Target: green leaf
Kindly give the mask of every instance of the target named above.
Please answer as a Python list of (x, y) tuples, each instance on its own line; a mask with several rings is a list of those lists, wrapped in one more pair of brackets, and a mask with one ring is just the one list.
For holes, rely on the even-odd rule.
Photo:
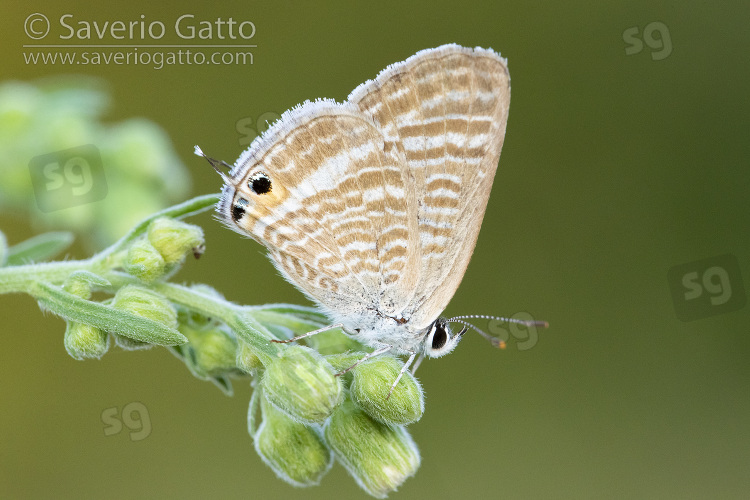
[(38, 282), (32, 294), (39, 300), (40, 306), (66, 319), (97, 327), (106, 332), (113, 333), (139, 341), (160, 345), (169, 345), (184, 344), (188, 339), (176, 330), (168, 327), (163, 324), (129, 312), (121, 310), (96, 302), (86, 300), (66, 292), (60, 288), (44, 282)]
[(74, 235), (69, 232), (49, 232), (35, 236), (13, 246), (8, 249), (7, 265), (18, 265), (31, 262), (39, 262), (47, 260), (61, 252), (70, 246), (74, 239)]

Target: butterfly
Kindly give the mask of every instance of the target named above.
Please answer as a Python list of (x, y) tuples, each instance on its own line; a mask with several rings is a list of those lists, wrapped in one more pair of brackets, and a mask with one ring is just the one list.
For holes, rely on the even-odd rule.
[[(439, 357), (451, 352), (470, 326), (490, 337), (464, 319), (493, 317), (463, 316), (448, 319), (440, 316), (460, 284), (476, 244), (505, 137), (510, 98), (510, 81), (506, 60), (493, 50), (447, 45), (420, 51), (404, 61), (390, 65), (375, 78), (358, 86), (342, 104), (330, 99), (309, 100), (287, 111), (239, 157), (227, 176), (217, 168), (220, 162), (206, 157), (225, 181), (217, 211), (219, 218), (230, 228), (263, 244), (277, 270), (323, 310), (333, 325), (290, 340), (296, 340), (332, 328), (341, 328), (346, 334), (375, 349), (360, 361), (385, 353), (410, 355), (393, 387), (419, 354), (414, 370), (424, 356)], [(454, 334), (449, 323), (462, 323), (464, 327)], [(205, 157), (197, 146), (196, 153)]]

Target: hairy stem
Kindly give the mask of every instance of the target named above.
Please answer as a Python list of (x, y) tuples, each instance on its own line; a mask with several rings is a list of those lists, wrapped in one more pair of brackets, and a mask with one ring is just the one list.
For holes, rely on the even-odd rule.
[(34, 285), (40, 282), (61, 283), (72, 273), (79, 270), (94, 271), (94, 264), (91, 259), (76, 261), (68, 261), (20, 265), (0, 268), (0, 294), (11, 293), (25, 293), (33, 295)]

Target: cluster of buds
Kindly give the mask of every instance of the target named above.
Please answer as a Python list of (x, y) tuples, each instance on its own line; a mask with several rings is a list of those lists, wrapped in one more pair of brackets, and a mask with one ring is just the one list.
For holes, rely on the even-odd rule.
[[(304, 333), (312, 329), (309, 318), (295, 316), (294, 312), (255, 316), (257, 332), (237, 330), (239, 324), (222, 317), (212, 317), (194, 307), (167, 298), (160, 287), (191, 253), (198, 254), (203, 249), (203, 233), (198, 227), (167, 217), (153, 219), (141, 236), (133, 240), (122, 254), (119, 266), (131, 276), (130, 281), (115, 290), (103, 279), (89, 272), (72, 273), (59, 292), (89, 303), (92, 288), (111, 289), (115, 296), (103, 303), (110, 311), (147, 321), (156, 328), (122, 329), (115, 331), (69, 319), (64, 346), (75, 359), (98, 358), (107, 351), (110, 339), (123, 349), (140, 349), (163, 344), (183, 360), (194, 376), (214, 382), (227, 392), (231, 392), (230, 377), (253, 375), (255, 388), (249, 411), (248, 424), (258, 455), (282, 479), (295, 486), (310, 486), (318, 483), (336, 460), (343, 465), (361, 487), (372, 496), (380, 498), (397, 489), (420, 465), (420, 453), (405, 426), (419, 420), (424, 412), (423, 390), (416, 379), (408, 372), (392, 387), (404, 364), (392, 356), (381, 356), (359, 362), (367, 353), (364, 347), (336, 329), (307, 338), (307, 345), (270, 343), (276, 335)], [(182, 289), (199, 295), (202, 300), (228, 304), (218, 292), (204, 284)]]
[(128, 273), (138, 278), (145, 283), (150, 283), (168, 276), (179, 267), (189, 253), (198, 256), (202, 253), (204, 244), (204, 236), (200, 227), (182, 222), (168, 217), (163, 217), (152, 221), (147, 230), (147, 237), (137, 240), (129, 247), (123, 267)]
[[(405, 480), (416, 472), (420, 464), (419, 451), (404, 425), (420, 420), (424, 410), (422, 386), (408, 372), (391, 392), (391, 388), (403, 365), (393, 356), (381, 356), (358, 364), (342, 377), (338, 375), (364, 357), (365, 352), (332, 354), (323, 356), (309, 347), (293, 345), (284, 348), (278, 358), (267, 365), (256, 391), (261, 401), (260, 408), (263, 423), (257, 430), (250, 426), (258, 453), (279, 477), (297, 486), (317, 484), (330, 465), (329, 454), (342, 464), (359, 485), (372, 496), (382, 498), (399, 487)], [(251, 402), (250, 421), (254, 423), (256, 410)]]
[[(113, 298), (102, 303), (90, 301), (93, 289), (110, 289), (111, 285), (106, 279), (89, 271), (77, 271), (68, 276), (59, 290), (47, 289), (62, 305), (82, 311), (90, 307), (105, 308), (111, 328), (85, 321), (86, 313), (81, 321), (67, 316), (64, 344), (68, 353), (75, 359), (99, 358), (108, 351), (111, 338), (120, 347), (128, 350), (149, 348), (155, 345), (173, 345), (183, 343), (188, 339), (178, 331), (178, 312), (174, 304), (147, 286), (156, 281), (165, 279), (178, 268), (188, 254), (201, 251), (203, 247), (203, 233), (200, 227), (182, 222), (172, 218), (162, 217), (154, 220), (148, 225), (145, 235), (132, 242), (127, 249), (122, 261), (118, 265), (138, 280), (142, 284), (128, 284), (116, 290)], [(101, 315), (92, 312), (88, 317)]]

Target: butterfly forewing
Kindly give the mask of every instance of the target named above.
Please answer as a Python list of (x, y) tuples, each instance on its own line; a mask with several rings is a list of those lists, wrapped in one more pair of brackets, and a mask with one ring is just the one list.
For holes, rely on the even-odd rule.
[[(387, 212), (400, 209), (401, 198), (390, 191), (383, 179), (388, 175), (400, 171), (393, 157), (384, 153), (382, 135), (369, 118), (358, 111), (330, 101), (307, 102), (283, 116), (279, 126), (272, 129), (241, 158), (232, 174), (238, 186), (233, 198), (244, 197), (250, 204), (240, 225), (267, 247), (272, 258), (283, 273), (310, 296), (330, 309), (337, 310), (344, 306), (355, 311), (375, 308), (382, 274), (378, 249), (390, 235), (383, 227)], [(257, 195), (248, 188), (248, 181), (259, 172), (267, 173), (273, 187), (269, 193)], [(272, 198), (274, 185), (284, 192), (281, 199)]]

